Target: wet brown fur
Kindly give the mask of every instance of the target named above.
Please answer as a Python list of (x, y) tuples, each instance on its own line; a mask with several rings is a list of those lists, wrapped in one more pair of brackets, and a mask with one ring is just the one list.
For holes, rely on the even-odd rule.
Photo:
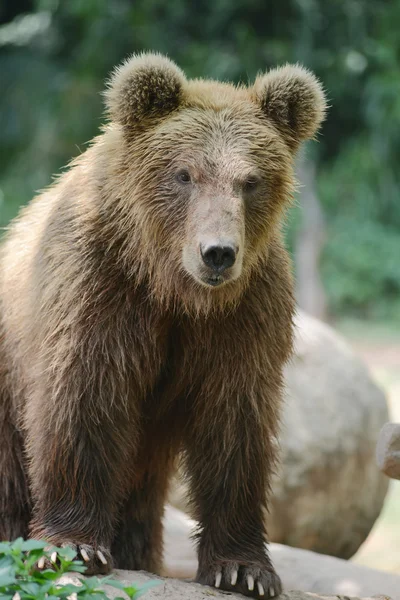
[[(116, 567), (159, 571), (162, 554), (161, 516), (169, 477), (178, 453), (183, 452), (190, 485), (194, 516), (199, 522), (199, 581), (212, 584), (216, 568), (238, 566), (269, 572), (273, 570), (264, 548), (264, 519), (270, 475), (273, 470), (282, 391), (282, 369), (291, 352), (293, 301), (289, 260), (280, 240), (280, 221), (293, 189), (292, 158), (299, 143), (313, 135), (324, 115), (324, 97), (315, 77), (299, 67), (286, 67), (259, 77), (249, 88), (207, 81), (188, 81), (174, 64), (161, 56), (147, 55), (133, 58), (115, 72), (106, 95), (110, 124), (68, 171), (21, 212), (3, 242), (0, 292), (2, 325), (0, 400), (0, 539), (8, 539), (29, 533), (58, 544), (68, 541), (111, 549)], [(200, 286), (181, 266), (182, 245), (196, 226), (192, 205), (170, 181), (183, 159), (204, 181), (203, 189), (222, 196), (232, 194), (232, 181), (254, 163), (263, 176), (262, 190), (243, 211), (246, 241), (241, 277), (216, 289)]]

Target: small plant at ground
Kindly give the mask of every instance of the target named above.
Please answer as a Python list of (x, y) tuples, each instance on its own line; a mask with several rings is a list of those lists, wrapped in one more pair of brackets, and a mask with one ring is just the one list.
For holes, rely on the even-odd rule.
[[(106, 584), (119, 589), (130, 599), (137, 599), (150, 587), (157, 582), (150, 582), (139, 587), (135, 586), (127, 586), (109, 577), (100, 579), (96, 577), (82, 578), (80, 585), (59, 583), (60, 577), (68, 573), (84, 573), (86, 569), (82, 561), (75, 560), (75, 552), (70, 548), (49, 548), (46, 543), (34, 540), (24, 541), (21, 537), (13, 542), (0, 542), (0, 600), (58, 600), (72, 598), (79, 600), (106, 600), (108, 597), (103, 587)], [(39, 560), (43, 557), (49, 561), (51, 555), (55, 550), (59, 559), (52, 569), (39, 569), (37, 565)], [(124, 600), (121, 595), (115, 600)]]

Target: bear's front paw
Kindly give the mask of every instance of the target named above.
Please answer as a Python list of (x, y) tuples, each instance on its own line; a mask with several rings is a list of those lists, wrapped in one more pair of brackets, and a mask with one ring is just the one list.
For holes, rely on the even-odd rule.
[(260, 599), (272, 598), (279, 595), (282, 591), (282, 585), (279, 577), (274, 570), (272, 566), (262, 567), (252, 564), (243, 564), (233, 561), (228, 561), (224, 563), (220, 562), (205, 569), (200, 570), (197, 576), (196, 581), (205, 585), (210, 585), (228, 591), (236, 591), (248, 596)]
[[(87, 544), (75, 544), (70, 542), (60, 543), (60, 547), (67, 547), (72, 549), (75, 551), (77, 560), (81, 560), (86, 568), (85, 575), (109, 574), (113, 567), (113, 563), (111, 555), (108, 549), (102, 546), (94, 546)], [(38, 569), (52, 568), (52, 565), (56, 564), (58, 559), (56, 550), (51, 555), (50, 561), (42, 557), (38, 562)]]

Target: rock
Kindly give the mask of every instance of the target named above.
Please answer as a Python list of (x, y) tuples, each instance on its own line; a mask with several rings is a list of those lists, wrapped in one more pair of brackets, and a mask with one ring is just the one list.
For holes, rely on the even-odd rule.
[[(272, 541), (344, 558), (351, 557), (366, 538), (381, 510), (389, 483), (376, 466), (375, 451), (380, 429), (389, 418), (385, 396), (373, 381), (366, 367), (342, 338), (330, 327), (300, 312), (296, 323), (295, 356), (286, 370), (287, 396), (284, 410), (281, 440), (281, 468), (273, 484), (273, 492), (268, 523), (269, 536)], [(170, 502), (179, 509), (187, 510), (185, 486), (180, 482), (171, 491)]]
[(271, 543), (271, 555), (276, 569), (282, 579), (285, 589), (299, 588), (309, 592), (325, 594), (333, 594), (342, 596), (370, 596), (383, 595), (388, 596), (395, 600), (400, 600), (400, 576), (386, 572), (361, 566), (345, 560), (319, 554), (306, 550)]
[[(344, 560), (314, 553), (306, 550), (288, 547), (278, 544), (269, 544), (273, 562), (282, 579), (284, 590), (298, 589), (319, 594), (328, 594), (351, 596), (371, 596), (379, 594), (388, 595), (394, 600), (400, 600), (400, 576), (360, 566)], [(165, 533), (165, 570), (163, 574), (171, 577), (194, 578), (197, 568), (197, 559), (194, 546), (190, 539), (190, 535), (195, 523), (181, 512), (167, 505), (164, 521)]]
[(389, 477), (396, 479), (400, 479), (400, 424), (388, 423), (382, 428), (378, 441), (376, 452), (377, 463), (381, 471)]
[[(147, 582), (156, 580), (160, 581), (160, 584), (149, 589), (143, 596), (143, 600), (153, 600), (157, 599), (170, 600), (227, 600), (227, 597), (240, 600), (245, 597), (239, 594), (221, 592), (214, 588), (207, 587), (194, 583), (186, 582), (174, 579), (165, 579), (157, 578), (149, 573), (129, 571), (115, 571), (113, 575), (115, 579), (127, 585), (142, 585)], [(289, 591), (279, 595), (279, 600), (341, 600), (336, 596), (332, 596), (311, 594), (298, 591)], [(78, 577), (71, 575), (61, 577), (60, 582), (65, 584), (70, 583), (77, 585), (79, 581)], [(109, 598), (121, 597), (121, 591), (109, 586), (105, 586)], [(390, 598), (381, 596), (381, 600), (390, 600)], [(347, 597), (345, 600), (358, 600)], [(372, 600), (372, 598), (366, 598), (363, 600)], [(375, 596), (374, 600), (378, 600)]]
[(381, 510), (387, 490), (388, 483), (376, 467), (375, 452), (380, 429), (389, 417), (385, 396), (373, 381), (366, 367), (343, 339), (330, 327), (300, 312), (298, 318), (294, 361), (286, 368), (287, 401), (284, 413), (281, 441), (281, 472), (274, 482), (271, 517), (269, 521), (270, 540), (291, 546), (303, 548), (344, 558), (351, 557), (367, 537)]

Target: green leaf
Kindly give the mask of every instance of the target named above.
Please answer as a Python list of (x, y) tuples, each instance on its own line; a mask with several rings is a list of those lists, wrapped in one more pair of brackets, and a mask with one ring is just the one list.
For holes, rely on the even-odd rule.
[(106, 577), (108, 578), (103, 578), (101, 581), (102, 585), (108, 585), (118, 589), (123, 590), (125, 589), (125, 584), (124, 583), (114, 579), (111, 577)]
[(23, 551), (42, 550), (46, 547), (46, 543), (42, 541), (31, 539), (33, 540), (28, 540), (23, 542), (21, 545), (21, 550)]
[(44, 595), (53, 591), (54, 586), (54, 582), (52, 581), (47, 581), (44, 583), (36, 579), (40, 585), (40, 590), (43, 595)]
[[(75, 557), (76, 557), (76, 553), (74, 549), (67, 546), (68, 547), (60, 548), (52, 548), (49, 552), (51, 555), (51, 552), (57, 551), (58, 556), (67, 561), (68, 561), (72, 562)], [(81, 563), (83, 561), (73, 561)]]
[(100, 579), (94, 576), (92, 577), (85, 578), (83, 582), (87, 590), (96, 590), (101, 587), (102, 583)]
[(40, 589), (40, 585), (38, 583), (32, 582), (26, 582), (22, 580), (19, 580), (18, 582), (21, 590), (27, 592), (25, 593), (30, 594), (35, 597), (38, 593)]
[(79, 594), (79, 593), (83, 588), (84, 590), (83, 586), (79, 586), (74, 584), (64, 584), (66, 585), (58, 586), (58, 589), (62, 590), (67, 596), (72, 594), (75, 593)]
[(6, 567), (7, 566), (14, 565), (14, 561), (11, 555), (4, 555), (0, 560), (0, 570)]
[(83, 565), (78, 564), (78, 562), (73, 562), (70, 569), (67, 570), (69, 571), (83, 574), (84, 573), (86, 572), (87, 568), (86, 566), (82, 564)]
[(0, 588), (8, 586), (16, 582), (16, 573), (15, 568), (11, 565), (7, 565), (0, 568)]
[(60, 574), (57, 572), (51, 569), (46, 569), (44, 570), (35, 572), (35, 576), (39, 579), (39, 575), (37, 574), (40, 574), (40, 579), (54, 581), (59, 578)]
[(11, 544), (12, 550), (14, 554), (19, 553), (22, 551), (22, 546), (24, 542), (23, 538), (21, 537), (19, 537)]
[[(155, 580), (151, 580), (143, 584), (136, 588), (132, 587), (128, 589), (135, 590), (137, 595), (136, 597), (134, 598), (139, 597), (149, 590), (150, 588), (155, 587), (162, 584), (162, 581)], [(127, 592), (127, 588), (124, 588), (125, 593), (129, 594), (129, 592)]]
[(123, 590), (126, 595), (128, 595), (129, 598), (135, 598), (139, 597), (139, 592), (137, 587), (132, 586), (128, 586), (123, 589)]

